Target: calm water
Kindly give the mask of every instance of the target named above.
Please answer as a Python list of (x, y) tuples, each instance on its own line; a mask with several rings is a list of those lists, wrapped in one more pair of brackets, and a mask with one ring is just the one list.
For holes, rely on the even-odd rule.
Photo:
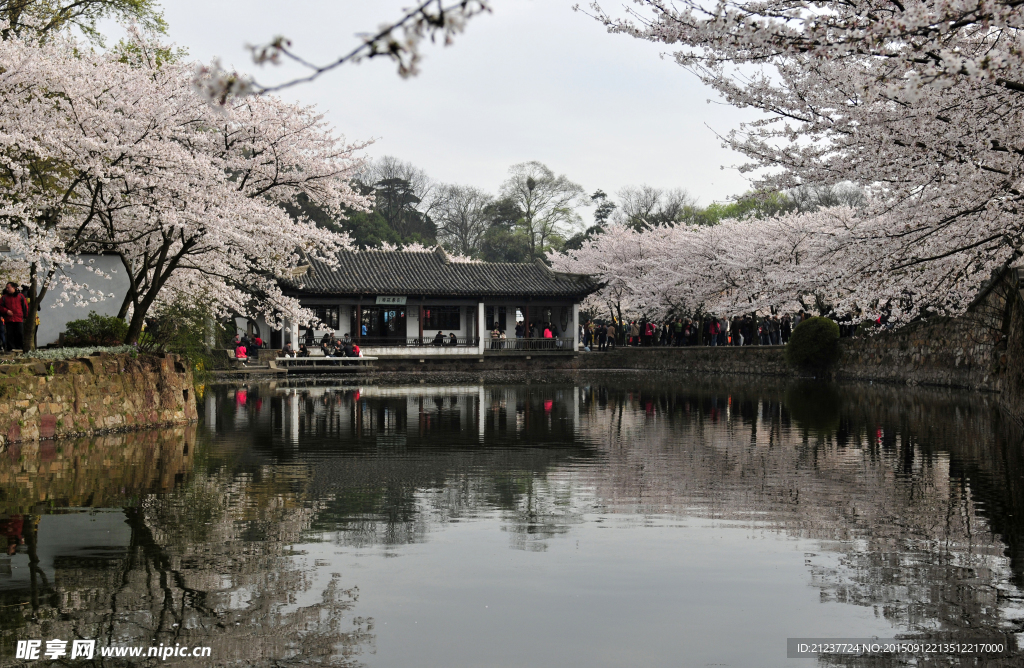
[(96, 639), (101, 646), (209, 645), (211, 659), (104, 659), (99, 665), (609, 666), (1024, 665), (1021, 654), (984, 661), (937, 655), (913, 659), (788, 659), (788, 637), (1016, 638), (1024, 628), (1024, 442), (984, 396), (902, 388), (784, 384), (703, 383), (664, 376), (586, 376), (575, 385), (357, 386), (275, 385), (207, 389), (203, 422), (191, 427), (77, 441), (14, 446), (0, 456), (0, 507), (9, 556), (0, 557), (0, 665), (24, 665), (14, 655), (18, 639)]

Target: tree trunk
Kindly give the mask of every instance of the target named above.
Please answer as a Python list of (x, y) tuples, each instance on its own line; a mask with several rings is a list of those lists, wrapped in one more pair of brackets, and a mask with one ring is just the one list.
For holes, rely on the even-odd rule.
[[(129, 324), (128, 331), (125, 337), (124, 344), (129, 345), (137, 345), (145, 324), (145, 320), (148, 314), (149, 309), (152, 305), (166, 281), (154, 277), (152, 286), (141, 301), (136, 303)], [(170, 272), (166, 273), (169, 277)]]
[(618, 314), (618, 327), (616, 327), (616, 346), (620, 345), (620, 340), (624, 344), (627, 340), (628, 333), (624, 333), (624, 323), (621, 311), (621, 302), (617, 302), (616, 307)]
[(148, 300), (149, 304), (144, 302), (145, 306), (141, 305), (137, 305), (129, 322), (128, 331), (125, 337), (124, 345), (137, 345), (143, 330), (147, 313), (152, 300)]
[(35, 323), (39, 305), (37, 265), (34, 263), (30, 265), (30, 274), (29, 295), (27, 295), (28, 308), (23, 325), (23, 348), (26, 352), (36, 350), (36, 327)]
[(126, 293), (118, 312), (117, 317), (122, 320), (126, 318), (128, 313), (129, 308), (133, 302), (135, 297), (132, 290), (129, 289)]
[(130, 306), (135, 303), (138, 296), (136, 288), (137, 283), (131, 268), (125, 260), (123, 255), (120, 255), (121, 261), (129, 282), (129, 285), (118, 312), (117, 317), (121, 319), (126, 319)]

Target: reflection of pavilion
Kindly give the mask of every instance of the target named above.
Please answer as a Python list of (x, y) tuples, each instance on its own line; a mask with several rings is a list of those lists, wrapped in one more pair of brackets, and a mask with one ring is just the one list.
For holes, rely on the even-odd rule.
[(516, 441), (565, 443), (575, 441), (579, 430), (579, 391), (573, 387), (547, 388), (533, 392), (524, 387), (474, 385), (437, 387), (404, 386), (386, 387), (373, 386), (348, 389), (324, 387), (290, 388), (278, 390), (273, 399), (274, 411), (280, 410), (281, 418), (276, 425), (285, 442), (296, 444), (302, 436), (368, 437), (402, 443), (424, 439), (444, 438), (455, 444)]

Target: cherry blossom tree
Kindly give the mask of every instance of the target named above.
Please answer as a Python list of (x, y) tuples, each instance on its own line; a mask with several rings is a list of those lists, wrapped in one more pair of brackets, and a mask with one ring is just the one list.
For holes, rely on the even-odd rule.
[(902, 299), (895, 282), (884, 282), (850, 257), (862, 257), (854, 247), (879, 233), (875, 226), (887, 224), (882, 216), (861, 217), (859, 211), (846, 206), (758, 219), (728, 220), (716, 225), (680, 225), (638, 229), (618, 224), (583, 244), (580, 249), (550, 256), (555, 270), (593, 274), (602, 285), (586, 305), (595, 310), (606, 310), (618, 318), (664, 318), (672, 315), (713, 313), (720, 316), (780, 309), (803, 308), (829, 314), (850, 314), (873, 318), (884, 310), (892, 317), (903, 317), (898, 307)]
[[(593, 13), (613, 31), (672, 46), (676, 60), (736, 106), (761, 110), (763, 117), (722, 138), (750, 160), (742, 169), (758, 173), (760, 188), (774, 191), (847, 182), (866, 185), (870, 202), (850, 227), (844, 252), (833, 259), (850, 282), (865, 292), (835, 302), (864, 305), (882, 298), (895, 323), (929, 315), (962, 313), (990, 275), (1018, 261), (1024, 251), (1024, 230), (1020, 215), (1024, 150), (1019, 134), (1024, 106), (1024, 51), (1020, 29), (1024, 18), (1017, 3), (931, 0), (909, 3), (876, 1), (792, 3), (781, 0), (723, 2), (712, 5), (692, 1), (637, 0), (627, 16), (613, 16), (592, 4)], [(837, 286), (820, 285), (826, 293)]]
[[(356, 154), (365, 145), (348, 143), (336, 136), (315, 110), (290, 104), (270, 96), (244, 100), (220, 109), (211, 108), (192, 88), (192, 66), (164, 58), (165, 48), (136, 33), (126, 47), (110, 53), (88, 52), (67, 35), (38, 44), (15, 39), (0, 44), (0, 100), (6, 110), (0, 122), (0, 149), (7, 178), (0, 181), (0, 199), (26, 213), (4, 220), (8, 237), (17, 237), (27, 260), (43, 267), (43, 260), (67, 261), (84, 252), (114, 253), (120, 257), (130, 285), (120, 313), (129, 320), (128, 342), (137, 341), (150, 310), (183, 294), (206, 294), (214, 311), (304, 317), (295, 301), (283, 297), (276, 281), (311, 255), (330, 262), (337, 251), (348, 247), (348, 238), (319, 228), (306, 219), (289, 217), (281, 206), (302, 197), (335, 214), (365, 208), (368, 202), (348, 185), (363, 164)], [(47, 286), (32, 301), (37, 308)]]

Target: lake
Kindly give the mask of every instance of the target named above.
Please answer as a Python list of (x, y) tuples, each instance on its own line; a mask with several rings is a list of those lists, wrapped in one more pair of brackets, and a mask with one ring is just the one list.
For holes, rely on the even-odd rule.
[[(642, 373), (590, 374), (565, 382), (547, 377), (522, 385), (351, 385), (306, 381), (208, 387), (199, 403), (203, 418), (197, 425), (79, 440), (14, 445), (0, 455), (0, 518), (8, 548), (0, 563), (0, 665), (19, 665), (18, 640), (95, 640), (97, 649), (142, 647), (143, 657), (104, 657), (102, 665), (570, 666), (1023, 665), (1014, 645), (1024, 636), (1024, 438), (988, 395), (933, 389), (788, 381), (712, 380)], [(786, 639), (862, 638), (1005, 643), (1004, 653), (956, 656), (947, 652), (789, 658)], [(149, 648), (175, 648), (167, 659), (146, 657)], [(209, 647), (207, 658), (179, 655), (194, 647)]]

